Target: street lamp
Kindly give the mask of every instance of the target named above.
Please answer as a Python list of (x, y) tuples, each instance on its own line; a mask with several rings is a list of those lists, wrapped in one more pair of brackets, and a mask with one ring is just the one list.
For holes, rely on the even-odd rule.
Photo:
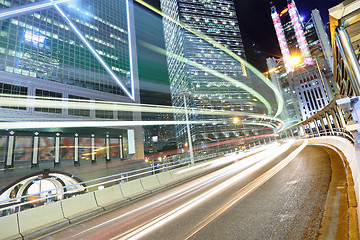
[[(145, 162), (148, 163), (149, 163), (150, 160), (151, 162), (152, 170), (152, 174), (155, 174), (155, 164), (153, 163), (155, 163), (154, 159), (151, 159), (145, 158)], [(160, 159), (162, 158), (160, 157), (159, 157)]]
[(240, 122), (240, 118), (238, 117), (234, 117), (232, 122), (235, 124), (239, 123)]
[(188, 138), (189, 146), (190, 158), (191, 164), (194, 164), (194, 157), (193, 152), (192, 141), (190, 129), (189, 119), (188, 115), (187, 106), (186, 97), (184, 93), (183, 98), (184, 102), (185, 114), (187, 129)]
[(289, 62), (293, 67), (299, 64), (300, 64), (301, 60), (301, 57), (294, 55), (296, 56), (292, 56), (289, 60)]

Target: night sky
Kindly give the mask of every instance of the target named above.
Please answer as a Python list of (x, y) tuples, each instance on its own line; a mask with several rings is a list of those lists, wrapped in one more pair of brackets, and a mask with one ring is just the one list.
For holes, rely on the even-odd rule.
[[(247, 60), (261, 71), (266, 71), (265, 58), (270, 56), (281, 57), (280, 50), (276, 36), (270, 13), (271, 13), (269, 0), (234, 0), (241, 32), (247, 56)], [(317, 8), (320, 12), (324, 24), (328, 23), (328, 9), (342, 2), (341, 0), (299, 0), (295, 2), (301, 16), (304, 17), (304, 23), (310, 19), (311, 10)], [(281, 12), (287, 5), (287, 0), (273, 0), (273, 3), (276, 7), (278, 12)]]

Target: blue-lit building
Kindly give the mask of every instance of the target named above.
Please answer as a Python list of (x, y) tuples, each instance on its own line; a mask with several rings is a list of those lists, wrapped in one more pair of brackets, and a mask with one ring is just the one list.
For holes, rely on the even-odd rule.
[[(10, 106), (0, 105), (0, 119), (4, 121), (77, 119), (86, 120), (141, 120), (140, 113), (126, 112), (110, 109), (96, 109), (95, 107), (79, 108), (69, 107), (67, 102), (79, 102), (91, 104), (96, 104), (104, 101), (111, 102), (134, 102), (139, 103), (139, 86), (137, 66), (134, 21), (132, 0), (118, 1), (114, 0), (100, 1), (92, 0), (70, 1), (63, 0), (59, 1), (44, 2), (17, 0), (0, 1), (0, 93), (4, 96), (24, 96), (24, 101), (28, 101), (29, 105), (17, 100), (20, 106)], [(120, 135), (127, 136), (129, 130), (134, 131), (138, 157), (143, 156), (142, 137), (141, 128), (133, 127), (129, 128), (119, 128), (115, 131), (105, 129), (102, 134), (97, 133), (95, 137), (104, 139), (107, 133), (116, 142)], [(60, 100), (64, 103), (57, 108), (40, 106), (30, 103), (27, 99), (55, 99)], [(0, 145), (4, 149), (6, 145), (6, 133), (0, 136)], [(80, 138), (90, 138), (91, 130), (81, 132)], [(6, 161), (6, 151), (0, 151), (0, 161)], [(42, 135), (49, 138), (54, 142), (54, 136)], [(124, 146), (124, 152), (128, 151)]]

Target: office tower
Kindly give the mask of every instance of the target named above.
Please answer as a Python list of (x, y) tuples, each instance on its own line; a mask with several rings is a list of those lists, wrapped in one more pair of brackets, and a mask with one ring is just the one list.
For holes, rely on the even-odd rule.
[[(273, 79), (281, 79), (283, 90), (292, 94), (293, 107), (295, 110), (298, 119), (305, 119), (324, 107), (330, 102), (337, 91), (335, 84), (332, 83), (331, 58), (329, 41), (323, 26), (319, 12), (315, 8), (312, 12), (311, 17), (306, 23), (301, 17), (293, 0), (288, 0), (286, 9), (278, 13), (274, 5), (271, 6), (271, 14), (278, 39), (282, 55), (282, 63), (285, 68), (285, 75), (283, 70), (280, 70), (281, 66), (277, 66), (278, 72), (278, 76), (272, 76)], [(269, 59), (268, 65), (269, 69), (277, 65), (270, 62), (275, 61)], [(286, 95), (287, 101), (291, 102), (290, 97)]]
[[(196, 1), (184, 0), (161, 0), (161, 9), (164, 14), (163, 23), (169, 75), (173, 106), (184, 107), (186, 102), (187, 108), (253, 112), (258, 111), (254, 107), (251, 95), (224, 78), (228, 77), (245, 84), (251, 87), (251, 73), (245, 69), (243, 62), (235, 59), (206, 40), (207, 36), (239, 56), (245, 58), (243, 45), (234, 7), (233, 0)], [(253, 132), (247, 131), (242, 127), (232, 125), (230, 116), (211, 116), (197, 115), (190, 112), (189, 120), (212, 120), (215, 124), (204, 124), (200, 126), (191, 126), (192, 141), (200, 144), (207, 141), (224, 139), (257, 133), (256, 126)], [(175, 128), (179, 147), (186, 142), (186, 125), (181, 125)], [(185, 114), (179, 113), (175, 115), (175, 120), (185, 120)], [(215, 125), (218, 119), (224, 124)], [(214, 72), (222, 74), (221, 76), (214, 74)]]
[[(9, 0), (0, 2), (2, 13), (0, 20), (0, 93), (32, 97), (51, 98), (63, 99), (65, 107), (67, 101), (85, 102), (94, 104), (99, 101), (124, 102), (139, 102), (139, 96), (134, 24), (132, 0), (118, 1), (114, 0), (104, 1), (87, 0), (81, 1), (53, 1), (49, 3), (30, 1)], [(138, 114), (113, 110), (96, 109), (92, 107), (75, 109), (64, 107), (54, 108), (38, 107), (30, 104), (26, 106), (13, 107), (3, 106), (0, 110), (0, 116), (2, 120), (16, 120), (39, 119), (43, 120), (68, 119), (81, 119), (85, 120), (96, 119), (142, 120)], [(141, 153), (142, 146), (141, 128), (130, 128), (135, 130)], [(118, 138), (120, 133), (126, 135), (126, 127), (116, 133)], [(12, 14), (12, 10), (18, 10)]]
[(279, 117), (287, 121), (285, 126), (290, 126), (298, 122), (300, 118), (297, 117), (301, 115), (295, 110), (294, 102), (297, 102), (293, 93), (292, 87), (290, 87), (288, 79), (288, 75), (286, 71), (286, 67), (284, 65), (283, 59), (278, 59), (274, 57), (270, 57), (266, 59), (267, 68), (272, 70), (268, 72), (268, 78), (271, 80), (275, 87), (277, 87), (281, 94), (283, 98), (284, 104), (284, 108)]

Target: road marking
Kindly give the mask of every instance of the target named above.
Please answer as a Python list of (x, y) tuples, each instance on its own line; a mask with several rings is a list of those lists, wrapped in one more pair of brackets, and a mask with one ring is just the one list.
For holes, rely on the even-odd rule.
[[(245, 170), (222, 183), (216, 186), (197, 197), (183, 204), (175, 209), (152, 220), (140, 227), (135, 228), (132, 232), (125, 235), (121, 234), (111, 238), (111, 240), (120, 239), (140, 239), (172, 220), (190, 210), (194, 207), (201, 204), (204, 201), (214, 196), (232, 185), (244, 177), (248, 176), (280, 155), (288, 149), (293, 143), (288, 143), (275, 150), (271, 157), (268, 157), (258, 162)], [(210, 222), (210, 220), (214, 219), (227, 209), (246, 196), (264, 183), (282, 169), (307, 145), (308, 141), (304, 140), (302, 144), (297, 148), (283, 160), (275, 166), (265, 173), (247, 185), (238, 192), (235, 199), (227, 203), (227, 205), (216, 212), (202, 222), (201, 226), (198, 227), (197, 231), (192, 233), (189, 237), (190, 237)]]

